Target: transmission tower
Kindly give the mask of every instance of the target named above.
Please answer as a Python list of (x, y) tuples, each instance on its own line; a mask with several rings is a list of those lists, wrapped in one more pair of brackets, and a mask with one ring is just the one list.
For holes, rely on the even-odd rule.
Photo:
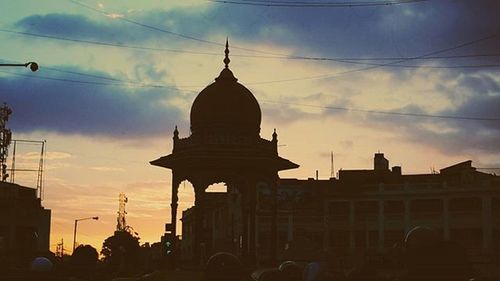
[(12, 135), (11, 130), (6, 127), (10, 114), (12, 114), (12, 110), (8, 107), (6, 103), (0, 108), (0, 181), (5, 182), (9, 176), (7, 172), (7, 163), (6, 165), (8, 154), (8, 148), (11, 142), (11, 137)]
[(56, 246), (56, 251), (55, 255), (58, 257), (63, 258), (64, 254), (64, 242), (62, 238), (59, 244), (58, 242)]
[(128, 199), (125, 194), (122, 191), (119, 195), (119, 207), (117, 219), (117, 226), (116, 231), (128, 231), (128, 229), (125, 216), (127, 213), (125, 209), (125, 206), (128, 201)]

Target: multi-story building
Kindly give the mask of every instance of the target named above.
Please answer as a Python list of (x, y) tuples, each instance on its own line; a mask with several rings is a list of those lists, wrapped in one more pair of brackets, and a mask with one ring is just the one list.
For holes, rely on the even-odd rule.
[(6, 182), (0, 182), (0, 256), (7, 256), (13, 258), (17, 256), (32, 255), (38, 253), (45, 253), (49, 251), (50, 227), (51, 210), (44, 208), (41, 204), (41, 200), (37, 196), (37, 189)]
[(336, 252), (348, 253), (361, 252), (385, 253), (402, 242), (406, 233), (416, 226), (426, 226), (433, 230), (444, 240), (451, 240), (457, 242), (467, 250), (471, 262), (478, 264), (492, 264), (499, 261), (500, 252), (500, 176), (478, 172), (470, 160), (442, 169), (438, 173), (414, 175), (402, 175), (400, 166), (389, 169), (388, 162), (382, 154), (376, 154), (374, 170), (340, 170), (336, 188), (329, 189), (330, 194), (325, 201), (325, 228), (326, 232), (324, 243), (326, 248)]
[[(316, 259), (326, 252), (343, 258), (345, 263), (352, 264), (357, 262), (352, 259), (381, 256), (402, 244), (406, 233), (416, 226), (425, 226), (434, 230), (442, 239), (456, 241), (466, 249), (472, 262), (479, 264), (491, 264), (500, 258), (500, 176), (477, 171), (468, 160), (430, 174), (403, 175), (400, 167), (389, 168), (389, 162), (381, 152), (374, 156), (374, 169), (358, 170), (340, 170), (337, 178), (322, 180), (279, 179), (278, 200), (278, 254), (283, 259), (306, 260)], [(214, 193), (211, 208), (206, 209), (204, 225), (210, 237), (211, 245), (206, 246), (208, 254), (223, 250), (237, 253), (240, 243), (241, 228), (238, 214), (239, 194), (228, 186), (228, 193)], [(271, 215), (271, 193), (267, 185), (263, 183), (257, 187), (256, 245), (258, 258), (265, 261), (270, 255)], [(190, 247), (189, 231), (192, 227), (193, 213), (191, 208), (183, 213), (183, 250)]]

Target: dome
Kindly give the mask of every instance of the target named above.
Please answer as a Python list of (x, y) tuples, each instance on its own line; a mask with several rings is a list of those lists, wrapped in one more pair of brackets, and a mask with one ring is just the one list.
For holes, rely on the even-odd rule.
[(190, 117), (191, 121), (191, 129), (192, 133), (223, 133), (225, 132), (241, 134), (259, 134), (260, 130), (261, 116), (261, 112), (260, 107), (256, 99), (250, 91), (244, 86), (238, 82), (231, 71), (228, 67), (229, 61), (227, 43), (226, 44), (226, 57), (224, 61), (226, 65), (215, 82), (209, 85), (200, 92), (192, 104)]

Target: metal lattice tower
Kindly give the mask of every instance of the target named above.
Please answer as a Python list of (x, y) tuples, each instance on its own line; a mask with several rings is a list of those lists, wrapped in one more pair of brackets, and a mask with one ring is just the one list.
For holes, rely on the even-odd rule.
[(0, 108), (0, 181), (6, 181), (9, 176), (7, 172), (7, 163), (6, 165), (8, 154), (8, 148), (11, 142), (11, 137), (12, 135), (11, 130), (6, 127), (10, 114), (12, 114), (12, 110), (8, 107), (6, 103)]
[(117, 219), (117, 226), (116, 230), (119, 231), (127, 231), (128, 226), (127, 228), (126, 220), (125, 216), (127, 212), (126, 213), (125, 206), (128, 201), (128, 199), (126, 196), (122, 191), (119, 195), (119, 207)]

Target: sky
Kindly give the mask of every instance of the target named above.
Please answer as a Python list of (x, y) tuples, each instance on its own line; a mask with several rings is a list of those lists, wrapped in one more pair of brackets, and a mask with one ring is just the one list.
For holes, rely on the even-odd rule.
[[(99, 221), (81, 221), (78, 227), (78, 242), (101, 248), (103, 240), (115, 231), (119, 192), (127, 194), (127, 221), (139, 234), (142, 243), (159, 241), (170, 215), (171, 171), (150, 165), (150, 161), (171, 152), (173, 127), (178, 126), (181, 138), (189, 136), (189, 114), (192, 101), (222, 70), (225, 39), (229, 37), (231, 69), (240, 82), (253, 92), (262, 109), (261, 137), (270, 139), (275, 127), (278, 134), (280, 155), (300, 165), (298, 169), (279, 173), (282, 178), (313, 178), (317, 169), (322, 180), (331, 176), (330, 152), (334, 152), (334, 169), (371, 169), (374, 152), (384, 152), (391, 166), (401, 165), (404, 174), (427, 173), (467, 160), (480, 168), (500, 168), (500, 2), (492, 0), (433, 0), (358, 7), (306, 7), (279, 7), (222, 3), (200, 0), (194, 1), (28, 0), (10, 1), (2, 0), (0, 6), (0, 63), (23, 63), (36, 60), (40, 67), (36, 73), (24, 68), (0, 68), (0, 102), (5, 102), (14, 110), (8, 123), (15, 139), (46, 140), (43, 206), (52, 210), (51, 250), (63, 239), (66, 250), (71, 250), (74, 219), (99, 215)], [(16, 154), (16, 168), (37, 166), (39, 147), (19, 144)], [(181, 185), (179, 212), (193, 205), (193, 188), (186, 182)], [(18, 172), (16, 183), (35, 187), (36, 175)], [(317, 0), (329, 4), (340, 1)], [(367, 1), (380, 4), (386, 0)]]

